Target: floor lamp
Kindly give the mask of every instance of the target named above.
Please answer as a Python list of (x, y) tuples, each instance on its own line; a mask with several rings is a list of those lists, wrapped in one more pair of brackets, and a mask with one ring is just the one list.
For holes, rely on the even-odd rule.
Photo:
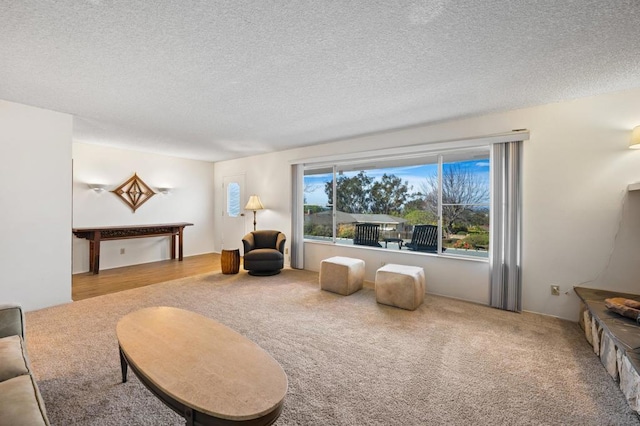
[(264, 209), (264, 207), (260, 200), (259, 196), (255, 195), (251, 195), (247, 203), (244, 208), (246, 209), (244, 210), (251, 210), (253, 211), (254, 219), (253, 223), (254, 229), (255, 232), (256, 228), (256, 211), (259, 210)]

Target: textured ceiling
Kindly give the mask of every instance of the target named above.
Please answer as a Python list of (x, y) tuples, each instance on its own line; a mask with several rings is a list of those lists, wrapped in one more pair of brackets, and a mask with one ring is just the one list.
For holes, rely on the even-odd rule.
[(492, 0), (452, 1), (442, 0), (280, 1), (258, 0), (201, 1), (49, 0), (0, 0), (0, 99), (42, 107), (75, 115), (73, 140), (214, 161), (279, 150), (362, 134), (640, 87), (640, 1), (634, 0)]

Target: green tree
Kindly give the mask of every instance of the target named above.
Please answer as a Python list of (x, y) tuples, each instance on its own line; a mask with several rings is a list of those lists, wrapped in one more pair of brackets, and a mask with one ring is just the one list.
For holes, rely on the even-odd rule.
[[(388, 214), (398, 216), (402, 214), (405, 205), (412, 197), (408, 183), (393, 174), (389, 175), (385, 174), (379, 179), (368, 176), (365, 171), (361, 171), (356, 175), (351, 177), (341, 176), (337, 178), (336, 185), (337, 189), (336, 204), (336, 210), (351, 213), (361, 213)], [(325, 182), (325, 192), (329, 200), (333, 200), (333, 191), (332, 182)]]
[(409, 191), (412, 188), (408, 185), (408, 181), (402, 181), (402, 179), (393, 175), (388, 175), (384, 173), (380, 180), (376, 180), (373, 184), (370, 191), (371, 197), (371, 209), (372, 213), (386, 214), (390, 215), (401, 216), (404, 206), (410, 198)]
[(415, 210), (426, 210), (426, 204), (424, 198), (424, 196), (421, 192), (411, 194), (412, 199), (406, 202), (404, 206), (404, 210), (405, 214), (411, 212)]
[(437, 224), (437, 216), (431, 212), (426, 210), (421, 210), (415, 209), (405, 213), (404, 217), (409, 225), (430, 224)]
[[(336, 183), (337, 190), (336, 201), (336, 210), (351, 213), (369, 213), (371, 200), (370, 195), (370, 188), (373, 181), (373, 178), (366, 175), (365, 171), (360, 171), (358, 174), (352, 177), (341, 176), (337, 178)], [(333, 199), (333, 189), (332, 182), (325, 182), (325, 191), (330, 203)]]

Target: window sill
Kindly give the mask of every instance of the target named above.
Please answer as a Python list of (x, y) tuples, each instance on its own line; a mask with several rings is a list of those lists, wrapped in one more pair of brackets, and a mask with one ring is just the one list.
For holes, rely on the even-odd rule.
[(311, 244), (325, 246), (343, 247), (351, 249), (372, 251), (388, 253), (398, 253), (404, 256), (418, 256), (435, 257), (443, 259), (448, 259), (487, 263), (488, 263), (489, 258), (485, 257), (454, 254), (446, 252), (442, 254), (404, 250), (400, 250), (393, 248), (376, 247), (335, 243), (331, 241), (326, 241), (310, 239), (304, 239), (304, 244)]

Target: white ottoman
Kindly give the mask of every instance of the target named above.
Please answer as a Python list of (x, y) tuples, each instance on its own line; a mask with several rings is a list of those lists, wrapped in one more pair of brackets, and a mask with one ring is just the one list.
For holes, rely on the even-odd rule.
[(321, 289), (336, 293), (343, 295), (349, 295), (363, 288), (365, 265), (364, 260), (337, 256), (326, 259), (321, 262), (320, 269), (319, 280)]
[(425, 291), (425, 280), (424, 269), (419, 267), (391, 264), (387, 264), (377, 270), (375, 280), (375, 287), (376, 301), (379, 303), (409, 310), (414, 310), (423, 303)]

